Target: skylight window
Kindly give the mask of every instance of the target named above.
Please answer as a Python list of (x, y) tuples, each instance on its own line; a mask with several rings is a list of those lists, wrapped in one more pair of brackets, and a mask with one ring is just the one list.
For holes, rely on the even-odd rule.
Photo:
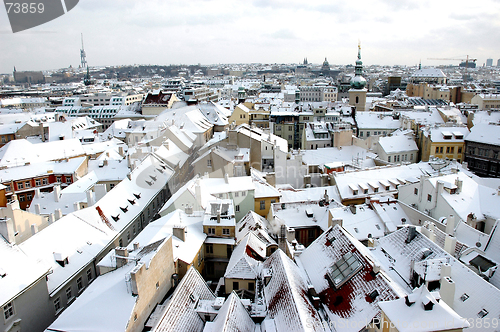
[(485, 309), (483, 309), (478, 313), (478, 317), (480, 318), (484, 318), (488, 313), (489, 312)]
[(339, 259), (336, 263), (331, 266), (327, 272), (327, 276), (330, 281), (336, 289), (338, 289), (362, 268), (362, 265), (358, 258), (351, 252), (349, 252)]
[(460, 299), (463, 303), (464, 302), (469, 298), (469, 295), (465, 293), (460, 297)]

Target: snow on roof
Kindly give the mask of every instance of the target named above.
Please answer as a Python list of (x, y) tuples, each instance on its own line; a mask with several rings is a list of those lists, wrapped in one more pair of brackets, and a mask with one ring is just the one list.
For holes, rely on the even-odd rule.
[[(51, 266), (52, 272), (47, 278), (48, 289), (50, 294), (57, 292), (58, 288), (62, 285), (82, 268), (91, 262), (103, 248), (105, 248), (116, 232), (103, 227), (97, 228), (85, 221), (72, 214), (69, 214), (30, 238), (19, 245), (20, 249), (30, 257)], [(61, 266), (56, 260), (67, 258), (69, 263)]]
[(424, 68), (417, 70), (413, 73), (412, 77), (419, 78), (428, 78), (426, 77), (435, 78), (446, 78), (446, 76), (441, 69), (431, 67), (429, 68)]
[(52, 330), (67, 331), (89, 330), (96, 331), (125, 331), (136, 302), (136, 297), (132, 296), (125, 280), (125, 276), (135, 268), (135, 264), (127, 264), (126, 266), (98, 277), (48, 328)]
[(319, 200), (323, 199), (326, 192), (330, 200), (334, 200), (336, 202), (341, 202), (336, 186), (329, 186), (325, 187), (314, 187), (299, 189), (289, 190), (291, 189), (279, 189), (281, 195), (280, 202), (284, 203), (295, 202), (304, 202), (310, 200)]
[(381, 148), (388, 154), (400, 152), (413, 151), (418, 151), (418, 148), (413, 138), (409, 137), (393, 136), (391, 137), (380, 137), (378, 143)]
[(356, 119), (358, 126), (359, 130), (374, 129), (386, 129), (393, 130), (401, 128), (401, 121), (393, 118), (392, 114), (388, 114), (384, 112), (356, 112)]
[[(341, 227), (336, 225), (325, 232), (300, 254), (299, 259), (311, 283), (328, 313), (329, 318), (335, 322), (337, 326), (344, 326), (347, 331), (358, 331), (360, 327), (346, 324), (351, 321), (369, 323), (373, 317), (377, 316), (379, 312), (376, 302), (397, 299), (401, 294), (400, 288), (388, 279), (384, 273), (373, 273), (374, 262), (366, 247), (352, 237)], [(354, 274), (337, 289), (331, 285), (326, 277), (327, 273), (334, 264), (347, 254), (353, 254), (361, 265), (361, 269)], [(376, 289), (377, 295), (370, 296)]]
[(0, 182), (6, 182), (24, 179), (30, 179), (41, 176), (45, 176), (49, 174), (66, 174), (68, 175), (75, 174), (78, 168), (86, 161), (86, 157), (80, 157), (78, 158), (74, 158), (67, 161), (56, 162), (54, 161), (41, 162), (24, 166), (12, 167), (0, 170)]
[(500, 145), (500, 126), (480, 123), (475, 125), (471, 129), (471, 133), (467, 136), (465, 138), (466, 141), (483, 143), (498, 146)]
[(438, 124), (443, 124), (444, 121), (439, 112), (436, 108), (429, 108), (429, 111), (419, 111), (415, 110), (411, 111), (401, 111), (401, 116), (403, 119), (406, 118), (412, 119), (418, 124), (427, 124), (431, 125)]
[(51, 266), (45, 262), (36, 259), (26, 254), (18, 245), (11, 245), (4, 240), (3, 237), (0, 237), (0, 304), (2, 308), (5, 304), (11, 301), (21, 293), (48, 274)]
[[(389, 301), (379, 302), (380, 307), (399, 332), (413, 331), (411, 332), (424, 332), (440, 330), (446, 330), (467, 328), (471, 325), (460, 316), (443, 301), (439, 301), (440, 296), (430, 292), (424, 284), (422, 286), (414, 290), (410, 296), (412, 305), (408, 306), (405, 298)], [(429, 311), (423, 307), (433, 307)]]
[[(329, 209), (333, 206), (339, 206), (339, 204), (328, 205), (320, 206), (318, 201), (304, 202), (282, 203), (276, 203), (272, 205), (273, 216), (280, 220), (289, 227), (294, 228), (301, 228), (320, 227), (323, 231), (328, 229), (328, 219)], [(312, 217), (308, 217), (307, 208), (312, 212)]]
[[(463, 142), (465, 137), (466, 139), (469, 135), (469, 131), (467, 127), (440, 127), (436, 128), (432, 128), (424, 132), (427, 137), (430, 133), (432, 142), (438, 142), (442, 143), (447, 142)], [(461, 134), (458, 136), (454, 134), (454, 133)], [(433, 153), (433, 151), (430, 152)]]
[(236, 242), (239, 242), (243, 240), (245, 236), (251, 232), (267, 245), (276, 244), (276, 243), (269, 235), (267, 228), (268, 224), (267, 219), (257, 214), (253, 211), (249, 211), (241, 220), (237, 222), (236, 227)]
[(264, 288), (264, 294), (267, 304), (267, 315), (266, 319), (274, 319), (277, 332), (314, 331), (325, 331), (319, 314), (307, 296), (308, 289), (306, 283), (303, 279), (297, 265), (281, 250), (277, 250), (264, 262), (263, 267), (271, 276), (269, 281)]
[(96, 178), (98, 182), (113, 181), (120, 181), (126, 178), (127, 175), (130, 171), (126, 161), (122, 159), (120, 160), (115, 160), (107, 159), (107, 162), (103, 162), (99, 157), (97, 160), (88, 160), (88, 168), (89, 172), (94, 172)]
[(204, 327), (204, 322), (196, 311), (196, 304), (198, 300), (215, 300), (215, 296), (197, 270), (192, 266), (184, 276), (175, 290), (168, 304), (159, 321), (153, 329), (153, 331), (158, 332), (196, 331), (202, 331)]
[[(409, 293), (413, 290), (410, 286), (411, 261), (422, 261), (424, 249), (428, 249), (429, 253), (424, 260), (444, 258), (451, 267), (450, 277), (455, 283), (455, 292), (453, 298), (453, 309), (459, 315), (468, 319), (476, 319), (480, 311), (484, 309), (489, 313), (486, 317), (498, 317), (500, 313), (500, 307), (496, 304), (500, 302), (500, 290), (483, 279), (452, 256), (447, 253), (421, 233), (417, 231), (415, 237), (407, 244), (409, 227), (404, 227), (378, 240), (375, 249), (369, 251), (388, 275)], [(485, 327), (471, 326), (470, 331), (484, 331)], [(494, 327), (490, 327), (489, 331), (494, 331)]]
[(224, 277), (232, 279), (257, 279), (259, 272), (260, 266), (259, 262), (264, 261), (266, 256), (266, 245), (252, 233), (248, 233), (240, 242), (236, 247), (232, 253), (225, 272)]
[(181, 150), (176, 144), (169, 139), (167, 139), (159, 148), (155, 149), (154, 153), (159, 157), (163, 159), (169, 166), (173, 168), (178, 167), (182, 167), (185, 163), (189, 157), (189, 155)]
[[(401, 184), (397, 179), (401, 179), (406, 182), (417, 182), (419, 177), (423, 174), (422, 170), (418, 167), (418, 164), (412, 164), (408, 165), (404, 165), (383, 167), (378, 167), (371, 169), (362, 170), (350, 172), (333, 173), (340, 196), (342, 200), (356, 198), (364, 197), (368, 195), (372, 195), (378, 192), (395, 191), (397, 190), (397, 185)], [(364, 194), (361, 190), (356, 193), (349, 187), (349, 184), (365, 185), (369, 182), (378, 182), (382, 185), (377, 192), (371, 187), (368, 188), (368, 194)], [(392, 186), (387, 190), (385, 185), (388, 181)]]
[(255, 186), (255, 192), (254, 197), (257, 198), (278, 197), (280, 196), (280, 192), (274, 187), (272, 186), (257, 173), (252, 170), (251, 172), (251, 176), (253, 180), (253, 182)]
[(370, 152), (363, 148), (352, 145), (353, 146), (344, 146), (340, 148), (334, 147), (325, 148), (321, 148), (313, 150), (309, 150), (301, 151), (302, 157), (303, 162), (309, 165), (323, 165), (334, 162), (342, 162), (345, 164), (353, 164), (353, 158), (361, 157), (363, 160), (363, 164), (365, 167), (369, 166), (368, 158), (375, 158), (376, 154)]
[[(256, 326), (237, 294), (233, 291), (224, 303), (213, 322), (207, 322), (210, 328), (209, 331), (218, 332), (229, 332), (233, 331), (244, 332), (255, 332)], [(208, 331), (206, 327), (204, 331)]]

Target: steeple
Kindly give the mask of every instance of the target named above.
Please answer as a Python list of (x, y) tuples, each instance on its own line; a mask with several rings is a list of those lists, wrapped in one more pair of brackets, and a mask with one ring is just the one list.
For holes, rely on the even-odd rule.
[(363, 68), (363, 64), (361, 60), (361, 47), (359, 42), (358, 44), (358, 56), (356, 61), (355, 72), (355, 76), (351, 81), (351, 87), (354, 89), (363, 89), (366, 85), (367, 84), (366, 79), (362, 76)]

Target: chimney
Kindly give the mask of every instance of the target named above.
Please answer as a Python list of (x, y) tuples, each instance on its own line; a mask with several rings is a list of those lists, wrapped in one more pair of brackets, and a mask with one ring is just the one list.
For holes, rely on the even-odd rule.
[(416, 236), (416, 228), (413, 226), (409, 226), (408, 229), (407, 237), (405, 241), (406, 243), (410, 243)]
[(42, 142), (45, 142), (44, 128), (43, 123), (40, 123), (39, 125), (41, 140), (42, 138)]
[(49, 225), (55, 222), (55, 220), (54, 213), (50, 213), (48, 217), (48, 223)]
[(38, 215), (42, 214), (41, 213), (41, 208), (39, 203), (36, 203), (35, 206), (35, 213)]
[(32, 235), (35, 235), (38, 231), (38, 226), (36, 224), (32, 224), (31, 227), (31, 231)]
[(127, 248), (125, 247), (116, 247), (115, 250), (116, 263), (116, 267), (119, 268), (127, 264), (128, 260), (129, 253)]
[(265, 176), (268, 183), (270, 185), (274, 187), (276, 186), (276, 176), (274, 172), (269, 172), (271, 173), (267, 173), (266, 176)]
[(106, 185), (104, 184), (96, 184), (94, 187), (95, 195), (95, 199), (96, 203), (98, 201), (105, 196), (107, 192)]
[(80, 210), (80, 206), (79, 202), (75, 202), (73, 203), (74, 209), (74, 211), (76, 211)]
[(228, 173), (225, 173), (224, 175), (224, 179), (226, 184), (229, 184), (229, 177)]
[(139, 244), (139, 242), (134, 242), (133, 245), (134, 251), (138, 251), (140, 247)]
[(182, 241), (185, 242), (185, 227), (183, 226), (174, 226), (173, 229), (173, 235), (175, 236)]
[(436, 190), (438, 195), (441, 195), (443, 191), (444, 186), (444, 182), (440, 180), (437, 181)]
[(103, 166), (108, 166), (108, 161), (109, 160), (105, 159), (103, 161)]
[(202, 199), (201, 191), (200, 182), (198, 178), (195, 183), (195, 197), (197, 204), (198, 205), (197, 210), (201, 209), (202, 204), (201, 203), (201, 197)]
[(169, 149), (169, 141), (165, 141), (164, 144), (165, 147), (168, 151)]
[(462, 191), (463, 181), (461, 180), (457, 177), (456, 181), (455, 179), (455, 184), (457, 187), (456, 193), (458, 194), (459, 193)]
[(93, 206), (95, 204), (94, 195), (93, 191), (89, 190), (86, 192), (87, 200), (88, 207)]
[(59, 192), (61, 192), (61, 188), (60, 184), (55, 184), (57, 185), (54, 185), (53, 189), (55, 202), (59, 202), (60, 197), (61, 193)]
[(16, 242), (15, 237), (14, 222), (13, 224), (12, 219), (8, 218), (0, 218), (0, 235), (4, 237), (10, 244), (14, 244)]
[(447, 234), (445, 238), (444, 249), (444, 250), (450, 254), (450, 255), (455, 256), (455, 251), (456, 243), (457, 239), (453, 236)]
[(56, 221), (62, 218), (63, 214), (62, 216), (62, 210), (59, 208), (54, 211), (55, 219)]
[(34, 190), (35, 196), (35, 198), (40, 198), (40, 190), (39, 188), (35, 188)]
[(446, 229), (446, 233), (452, 236), (454, 235), (455, 223), (455, 219), (454, 215), (449, 215), (447, 219)]
[(221, 219), (221, 214), (219, 210), (217, 213), (217, 223), (220, 223)]
[(454, 304), (455, 288), (455, 284), (453, 280), (449, 276), (445, 276), (441, 278), (440, 286), (440, 290), (439, 290), (441, 298), (449, 307), (453, 309)]
[(124, 154), (124, 150), (123, 146), (119, 146), (119, 150), (118, 151), (121, 157), (122, 156), (123, 158)]

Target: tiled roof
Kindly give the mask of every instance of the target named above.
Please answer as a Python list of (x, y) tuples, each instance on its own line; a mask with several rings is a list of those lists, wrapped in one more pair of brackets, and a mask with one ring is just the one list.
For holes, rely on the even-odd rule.
[(211, 327), (211, 331), (216, 332), (255, 332), (255, 325), (248, 312), (243, 305), (237, 294), (233, 291), (229, 296), (219, 311), (217, 316), (214, 320)]
[(203, 331), (204, 326), (204, 322), (195, 309), (197, 300), (214, 300), (215, 296), (197, 270), (192, 267), (188, 271), (179, 284), (173, 294), (157, 325), (153, 329), (153, 331), (164, 332), (174, 332), (183, 331), (190, 332)]

